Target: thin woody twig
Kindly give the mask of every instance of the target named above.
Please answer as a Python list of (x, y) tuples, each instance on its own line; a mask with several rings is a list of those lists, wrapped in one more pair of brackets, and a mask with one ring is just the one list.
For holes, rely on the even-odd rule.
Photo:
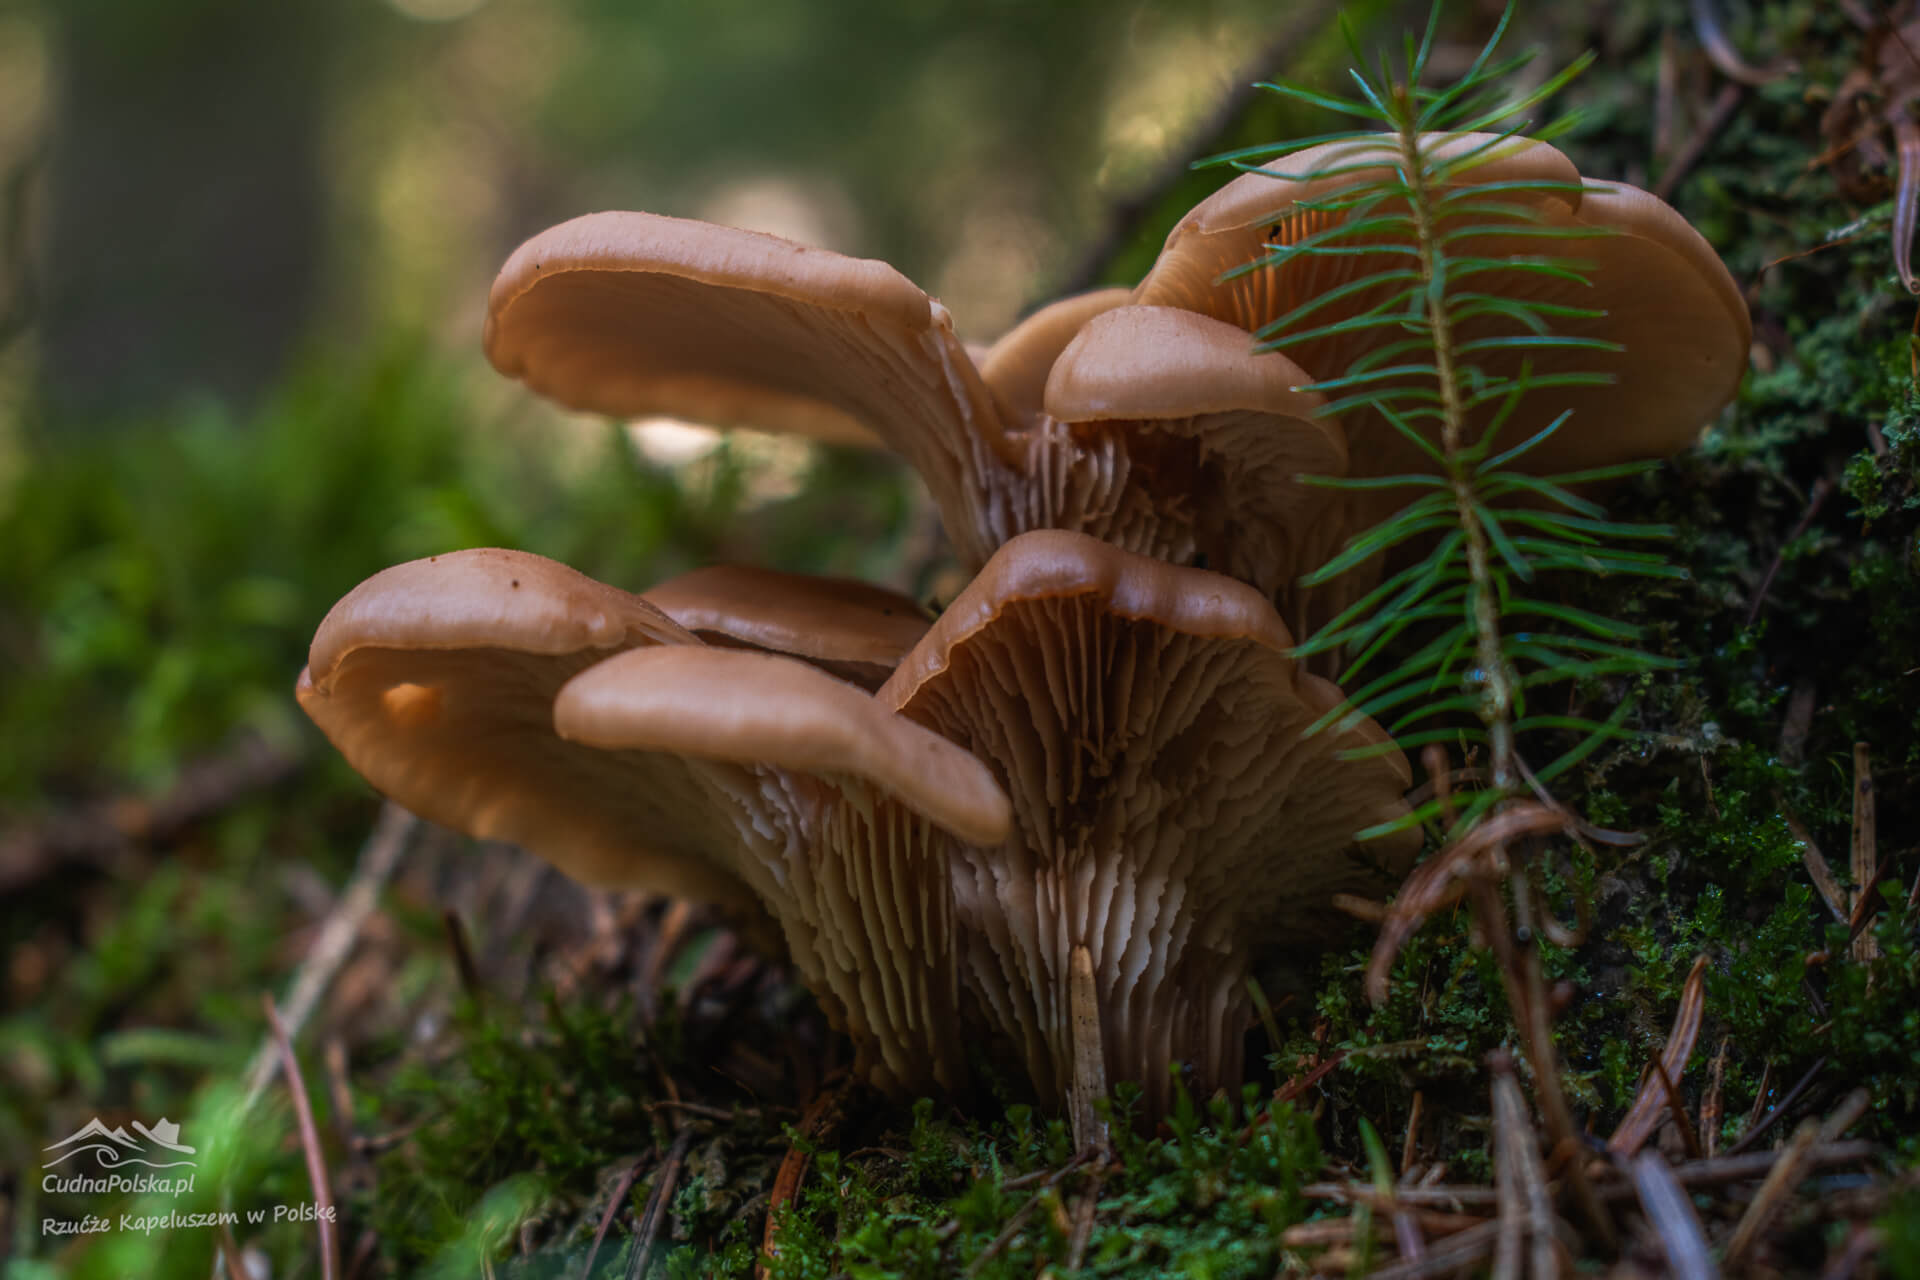
[(1756, 622), (1788, 550), (1808, 529), (1823, 504), (1835, 487), (1831, 479), (1823, 475), (1814, 481), (1803, 513), (1784, 540), (1754, 593), (1744, 622), (1749, 628)]
[(1682, 1075), (1691, 1056), (1704, 1014), (1705, 998), (1704, 977), (1709, 959), (1704, 954), (1697, 958), (1684, 984), (1674, 1024), (1662, 1053), (1656, 1061), (1660, 1071), (1650, 1076), (1607, 1144), (1609, 1152), (1624, 1157), (1634, 1155), (1653, 1132), (1663, 1111), (1678, 1105), (1672, 1087)]
[(1782, 802), (1780, 806), (1781, 815), (1792, 835), (1801, 844), (1803, 863), (1818, 894), (1836, 921), (1843, 922), (1847, 919), (1846, 897), (1833, 873), (1827, 860), (1812, 836), (1793, 812)]
[[(1850, 920), (1862, 920), (1873, 909), (1879, 877), (1876, 809), (1870, 750), (1867, 743), (1857, 742), (1853, 747), (1854, 785), (1850, 856), (1850, 869), (1853, 885)], [(1853, 934), (1850, 945), (1852, 957), (1857, 963), (1866, 963), (1879, 954), (1878, 944), (1872, 932), (1861, 929)]]
[(1786, 1150), (1770, 1171), (1739, 1222), (1726, 1248), (1723, 1265), (1729, 1274), (1738, 1274), (1767, 1226), (1782, 1207), (1784, 1200), (1801, 1178), (1806, 1157), (1818, 1140), (1820, 1124), (1810, 1119), (1800, 1126)]
[(285, 1074), (298, 1126), (315, 1204), (323, 1280), (339, 1280), (340, 1258), (329, 1178), (305, 1084), (286, 1029), (270, 995), (263, 995), (262, 1000), (271, 1035)]
[(580, 1274), (584, 1280), (590, 1280), (594, 1263), (614, 1220), (638, 1176), (643, 1162), (636, 1159), (626, 1170), (617, 1184), (598, 1225)]
[(167, 842), (195, 823), (219, 813), (253, 793), (273, 787), (291, 777), (304, 763), (303, 757), (249, 733), (218, 753), (186, 765), (170, 787), (155, 796), (121, 796), (69, 813), (0, 829), (0, 894), (19, 889), (71, 860), (111, 869), (136, 845)]
[(1661, 1244), (1673, 1275), (1679, 1280), (1712, 1280), (1717, 1274), (1700, 1222), (1689, 1197), (1682, 1189), (1665, 1160), (1655, 1151), (1643, 1151), (1633, 1160), (1629, 1170), (1641, 1205)]
[[(289, 1038), (295, 1038), (350, 952), (367, 918), (372, 914), (380, 892), (398, 864), (419, 822), (413, 814), (389, 801), (382, 808), (374, 830), (362, 850), (355, 872), (305, 957), (286, 996), (283, 1017)], [(260, 1045), (247, 1074), (247, 1091), (241, 1113), (244, 1117), (272, 1081), (280, 1063), (270, 1039)]]
[(626, 1271), (627, 1280), (635, 1280), (645, 1274), (649, 1256), (668, 1211), (693, 1136), (692, 1129), (682, 1128), (678, 1133), (662, 1168), (657, 1174), (635, 1236), (635, 1244)]
[(1748, 1149), (1795, 1103), (1827, 1063), (1827, 1058), (1823, 1056), (1815, 1062), (1778, 1103), (1745, 1132), (1728, 1150), (1727, 1155), (1735, 1155)]

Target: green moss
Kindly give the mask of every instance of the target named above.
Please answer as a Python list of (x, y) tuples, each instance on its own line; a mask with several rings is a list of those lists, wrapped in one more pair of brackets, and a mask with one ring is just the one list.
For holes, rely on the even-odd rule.
[(1069, 1168), (1070, 1142), (1061, 1122), (1039, 1123), (1027, 1108), (1015, 1108), (998, 1124), (950, 1126), (935, 1120), (931, 1103), (920, 1103), (906, 1137), (908, 1155), (898, 1163), (820, 1153), (802, 1197), (779, 1216), (779, 1246), (770, 1271), (779, 1280), (821, 1280), (838, 1274), (865, 1280), (946, 1276), (967, 1271), (985, 1277), (1028, 1278), (1047, 1265), (1064, 1270), (1070, 1246), (1072, 1214), (1085, 1196), (1097, 1196), (1097, 1213), (1083, 1262), (1097, 1275), (1239, 1277), (1272, 1274), (1279, 1260), (1279, 1233), (1306, 1215), (1300, 1187), (1314, 1176), (1321, 1159), (1312, 1124), (1292, 1106), (1259, 1102), (1251, 1089), (1238, 1105), (1220, 1097), (1203, 1109), (1182, 1091), (1163, 1137), (1140, 1138), (1125, 1121), (1126, 1102), (1119, 1104), (1114, 1166)]

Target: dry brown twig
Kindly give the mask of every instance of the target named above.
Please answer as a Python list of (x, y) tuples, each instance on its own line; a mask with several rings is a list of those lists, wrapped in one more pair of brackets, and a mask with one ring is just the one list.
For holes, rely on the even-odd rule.
[(1673, 1175), (1664, 1158), (1655, 1151), (1643, 1151), (1632, 1159), (1629, 1169), (1639, 1201), (1661, 1245), (1672, 1273), (1679, 1280), (1711, 1280), (1718, 1275), (1702, 1227), (1690, 1199)]
[(1878, 860), (1876, 807), (1869, 745), (1863, 742), (1853, 744), (1854, 786), (1850, 854), (1850, 869), (1853, 885), (1849, 916), (1849, 925), (1854, 925), (1850, 946), (1852, 958), (1858, 963), (1868, 963), (1880, 953), (1873, 933), (1864, 929), (1865, 922), (1877, 905), (1877, 887), (1880, 875)]
[[(1628, 1112), (1607, 1143), (1607, 1151), (1619, 1157), (1632, 1157), (1653, 1133), (1663, 1112), (1678, 1109), (1678, 1100), (1673, 1090), (1691, 1057), (1704, 1015), (1705, 999), (1704, 977), (1709, 959), (1704, 954), (1696, 960), (1684, 984), (1674, 1023), (1665, 1047), (1656, 1062), (1658, 1069), (1650, 1072)], [(1677, 1120), (1684, 1121), (1684, 1115), (1676, 1115)]]
[(1780, 1159), (1774, 1164), (1737, 1225), (1725, 1251), (1723, 1264), (1728, 1273), (1738, 1273), (1762, 1238), (1763, 1234), (1805, 1172), (1805, 1159), (1819, 1138), (1820, 1124), (1809, 1119), (1800, 1126)]
[[(387, 801), (360, 855), (357, 867), (300, 966), (286, 996), (284, 1018), (290, 1039), (296, 1037), (353, 947), (364, 924), (376, 906), (380, 892), (398, 864), (420, 822), (402, 807)], [(269, 1038), (256, 1053), (247, 1075), (247, 1090), (241, 1112), (243, 1118), (271, 1082), (280, 1062)]]
[(777, 1221), (779, 1210), (796, 1199), (811, 1162), (813, 1148), (837, 1132), (846, 1117), (850, 1096), (857, 1086), (851, 1076), (842, 1076), (837, 1080), (829, 1081), (807, 1106), (798, 1125), (798, 1139), (791, 1144), (778, 1169), (769, 1198), (759, 1260), (755, 1268), (755, 1280), (765, 1280), (770, 1273), (767, 1260), (777, 1255)]
[(626, 1269), (627, 1280), (635, 1280), (645, 1274), (650, 1255), (670, 1206), (693, 1136), (692, 1129), (683, 1127), (678, 1132), (661, 1169), (657, 1172), (639, 1225), (635, 1233), (635, 1244)]
[(286, 1028), (270, 995), (263, 995), (262, 1000), (272, 1039), (278, 1053), (293, 1105), (312, 1191), (315, 1198), (316, 1220), (320, 1245), (320, 1261), (323, 1280), (339, 1280), (340, 1258), (330, 1181), (305, 1084)]
[(592, 1276), (594, 1263), (614, 1220), (617, 1216), (641, 1170), (644, 1160), (635, 1160), (627, 1168), (616, 1185), (598, 1225), (580, 1274), (584, 1279)]
[(186, 765), (172, 784), (155, 796), (127, 795), (102, 801), (73, 812), (18, 824), (0, 831), (0, 894), (15, 891), (72, 860), (107, 869), (119, 864), (136, 845), (163, 843), (176, 838), (191, 825), (223, 812), (245, 798), (290, 779), (304, 763), (303, 755), (270, 743), (257, 735), (247, 734), (226, 749)]

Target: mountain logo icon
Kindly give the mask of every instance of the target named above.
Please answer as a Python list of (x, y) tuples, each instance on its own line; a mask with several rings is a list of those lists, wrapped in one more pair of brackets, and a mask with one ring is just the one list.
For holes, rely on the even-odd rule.
[(107, 1127), (97, 1116), (73, 1134), (47, 1147), (43, 1151), (57, 1154), (43, 1161), (43, 1168), (50, 1168), (90, 1151), (101, 1168), (115, 1168), (124, 1165), (141, 1165), (152, 1168), (194, 1167), (196, 1162), (182, 1157), (197, 1154), (194, 1147), (180, 1143), (180, 1126), (164, 1117), (150, 1127), (135, 1121), (131, 1127), (141, 1136), (134, 1138), (124, 1126)]

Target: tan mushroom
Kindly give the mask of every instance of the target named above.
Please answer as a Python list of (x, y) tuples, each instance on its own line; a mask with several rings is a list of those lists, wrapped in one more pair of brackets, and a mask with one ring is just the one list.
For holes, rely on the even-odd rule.
[[(510, 258), (492, 290), (487, 351), (498, 368), (569, 406), (625, 415), (670, 412), (724, 425), (738, 420), (843, 439), (858, 423), (906, 457), (924, 477), (964, 563), (974, 569), (1011, 537), (1041, 527), (1085, 531), (1176, 562), (1212, 564), (1275, 591), (1318, 563), (1286, 558), (1311, 543), (1312, 504), (1293, 482), (1294, 471), (1339, 471), (1341, 446), (1335, 425), (1313, 420), (1322, 401), (1290, 390), (1307, 376), (1284, 356), (1253, 356), (1245, 333), (1222, 324), (1201, 337), (1202, 320), (1147, 313), (1115, 315), (1128, 291), (1112, 288), (1061, 300), (1030, 317), (975, 360), (955, 338), (946, 311), (891, 268), (749, 232), (639, 213), (605, 213), (574, 220), (533, 238)], [(1047, 403), (1057, 360), (1073, 349), (1078, 370)], [(1259, 497), (1244, 511), (1231, 503), (1243, 495)]]
[(1090, 320), (1130, 300), (1132, 290), (1122, 287), (1112, 287), (1069, 296), (1046, 305), (1032, 313), (981, 353), (977, 360), (982, 375), (1016, 423), (1029, 422), (1042, 412), (1044, 391), (1055, 360)]
[(1013, 802), (1013, 830), (1004, 842), (955, 846), (955, 912), (966, 947), (964, 983), (997, 1039), (1010, 1043), (1043, 1096), (1073, 1098), (1076, 1130), (1089, 1137), (1088, 1096), (1121, 1079), (1141, 1082), (1150, 1115), (1170, 1100), (1169, 1061), (1185, 1063), (1200, 1091), (1239, 1079), (1250, 956), (1269, 945), (1322, 943), (1340, 928), (1328, 904), (1337, 890), (1388, 888), (1420, 843), (1411, 830), (1358, 846), (1355, 834), (1406, 814), (1407, 763), (1370, 721), (1348, 732), (1302, 733), (1342, 698), (1335, 686), (1301, 671), (1287, 655), (1293, 639), (1261, 593), (1219, 574), (1171, 567), (1079, 534), (1043, 530), (1012, 539), (946, 611), (877, 697), (987, 762)]
[[(1470, 361), (1489, 375), (1518, 376), (1523, 359), (1537, 376), (1589, 371), (1613, 378), (1607, 386), (1537, 387), (1502, 432), (1502, 444), (1523, 441), (1564, 410), (1575, 411), (1568, 425), (1518, 464), (1540, 473), (1568, 472), (1638, 458), (1661, 457), (1688, 446), (1733, 395), (1746, 366), (1752, 327), (1739, 289), (1708, 243), (1678, 213), (1654, 196), (1623, 184), (1582, 179), (1568, 158), (1547, 143), (1488, 134), (1426, 135), (1422, 152), (1464, 166), (1448, 173), (1442, 200), (1471, 186), (1503, 184), (1489, 199), (1531, 210), (1530, 227), (1484, 213), (1475, 194), (1441, 218), (1442, 232), (1488, 227), (1455, 242), (1454, 253), (1477, 260), (1467, 288), (1490, 297), (1604, 312), (1601, 316), (1563, 316), (1554, 321), (1557, 335), (1619, 345), (1617, 350), (1481, 350)], [(1377, 272), (1409, 266), (1404, 253), (1298, 255), (1278, 266), (1247, 269), (1273, 246), (1292, 245), (1338, 224), (1346, 213), (1301, 206), (1357, 182), (1390, 175), (1403, 160), (1391, 138), (1376, 141), (1331, 143), (1297, 152), (1235, 179), (1195, 208), (1175, 227), (1155, 265), (1135, 291), (1135, 303), (1182, 307), (1256, 331)], [(1430, 463), (1385, 422), (1361, 413), (1346, 416), (1352, 475), (1387, 475), (1430, 468)], [(1286, 354), (1320, 380), (1341, 377), (1357, 359), (1402, 334), (1378, 328), (1330, 334), (1285, 347)], [(1341, 296), (1287, 327), (1296, 332), (1360, 314), (1406, 281)], [(1458, 334), (1462, 341), (1524, 331), (1498, 311), (1483, 311)], [(1543, 254), (1577, 260), (1577, 278), (1524, 269)], [(1390, 200), (1368, 210), (1371, 217), (1405, 210)], [(1539, 230), (1576, 234), (1543, 240)]]
[(1046, 417), (1065, 426), (1078, 448), (1090, 453), (1108, 441), (1120, 442), (1112, 469), (1071, 472), (1085, 487), (1033, 484), (1028, 492), (1041, 506), (1030, 523), (1037, 527), (1074, 528), (1152, 558), (1213, 569), (1253, 585), (1273, 598), (1296, 633), (1325, 618), (1325, 601), (1315, 617), (1294, 582), (1336, 552), (1345, 536), (1334, 493), (1302, 483), (1300, 476), (1342, 476), (1348, 468), (1345, 435), (1333, 420), (1319, 416), (1324, 397), (1295, 389), (1313, 379), (1282, 353), (1255, 354), (1243, 329), (1193, 312), (1152, 305), (1108, 309), (1086, 323), (1052, 365), (1043, 400)]
[[(550, 229), (522, 245), (504, 265), (491, 291), (484, 346), (496, 368), (568, 407), (621, 416), (668, 414), (717, 425), (752, 425), (839, 440), (879, 438), (918, 470), (944, 514), (969, 510), (969, 480), (1012, 456), (997, 407), (941, 305), (890, 267), (754, 232), (638, 212), (608, 212), (584, 216)], [(962, 555), (977, 564), (992, 550), (964, 517), (949, 527)]]
[(480, 549), (390, 568), (355, 589), (323, 621), (298, 688), (301, 704), (358, 771), (397, 802), (458, 831), (517, 842), (587, 883), (676, 893), (722, 904), (779, 939), (834, 1020), (855, 1037), (861, 1069), (880, 1086), (902, 1091), (958, 1085), (964, 1064), (953, 1034), (957, 999), (946, 846), (954, 841), (995, 842), (1007, 831), (1008, 803), (987, 769), (961, 749), (827, 673), (787, 656), (708, 647), (643, 600), (526, 553)]
[(855, 580), (794, 574), (744, 566), (723, 565), (697, 569), (646, 590), (645, 599), (709, 644), (754, 649), (797, 657), (871, 691), (885, 681), (930, 625), (924, 611), (908, 596)]
[(528, 554), (490, 550), (456, 553), (389, 569), (350, 593), (319, 628), (300, 702), (358, 770), (401, 803), (456, 829), (518, 842), (589, 882), (689, 893), (771, 920), (802, 976), (857, 1044), (860, 1071), (893, 1092), (958, 1086), (966, 1072), (963, 1015), (1004, 1046), (1046, 1096), (1072, 1098), (1081, 1136), (1091, 1137), (1089, 1101), (1113, 1079), (1139, 1079), (1156, 1112), (1168, 1099), (1167, 1063), (1186, 1063), (1199, 1089), (1236, 1078), (1247, 1009), (1243, 978), (1256, 949), (1324, 940), (1333, 891), (1382, 887), (1412, 852), (1407, 833), (1356, 849), (1357, 831), (1404, 815), (1405, 760), (1371, 727), (1301, 736), (1340, 696), (1285, 657), (1291, 637), (1259, 592), (1222, 576), (1138, 557), (1086, 536), (1045, 530), (1013, 539), (926, 634), (875, 696), (787, 655), (707, 646), (645, 601)]

